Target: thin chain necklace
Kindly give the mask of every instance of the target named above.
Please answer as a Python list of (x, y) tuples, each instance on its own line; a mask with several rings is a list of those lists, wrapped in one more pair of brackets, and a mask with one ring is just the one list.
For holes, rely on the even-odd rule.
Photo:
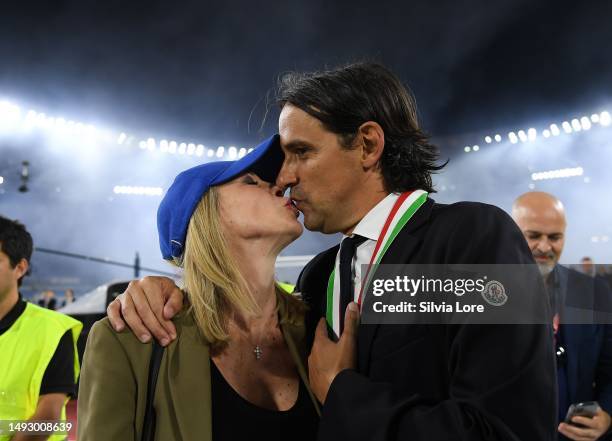
[(264, 331), (264, 336), (259, 338), (259, 343), (253, 343), (253, 339), (249, 337), (249, 333), (242, 330), (236, 323), (232, 323), (232, 326), (234, 326), (245, 340), (249, 343), (249, 345), (253, 347), (252, 352), (254, 354), (255, 360), (259, 361), (263, 358), (264, 352), (262, 347), (265, 334), (265, 330), (268, 326), (269, 321), (274, 321), (272, 316), (264, 326), (263, 325)]

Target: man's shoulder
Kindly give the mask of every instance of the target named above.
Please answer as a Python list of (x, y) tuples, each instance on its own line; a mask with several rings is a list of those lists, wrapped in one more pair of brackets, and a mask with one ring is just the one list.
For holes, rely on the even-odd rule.
[(476, 222), (480, 223), (487, 222), (513, 222), (509, 215), (502, 209), (494, 205), (480, 202), (464, 201), (461, 201), (449, 204), (434, 203), (432, 209), (431, 216), (433, 221), (446, 221), (455, 223), (464, 221), (469, 223)]
[(24, 313), (34, 318), (37, 325), (55, 326), (63, 330), (65, 330), (74, 326), (82, 327), (81, 322), (67, 315), (50, 309), (44, 308), (32, 303), (27, 303)]
[(304, 272), (322, 268), (333, 267), (334, 262), (339, 249), (339, 245), (336, 245), (323, 251), (316, 255), (308, 262), (304, 268)]

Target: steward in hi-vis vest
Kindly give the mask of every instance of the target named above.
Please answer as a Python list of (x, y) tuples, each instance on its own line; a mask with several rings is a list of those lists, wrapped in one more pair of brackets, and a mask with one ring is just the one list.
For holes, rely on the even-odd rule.
[(76, 345), (83, 324), (71, 317), (25, 302), (19, 294), (19, 286), (28, 269), (33, 247), (32, 238), (23, 225), (15, 221), (0, 216), (0, 441), (20, 438), (27, 434), (32, 436), (55, 432), (49, 439), (55, 441), (66, 439), (69, 428), (61, 422), (66, 420), (66, 405), (70, 397), (76, 395), (76, 384), (79, 373), (79, 363)]

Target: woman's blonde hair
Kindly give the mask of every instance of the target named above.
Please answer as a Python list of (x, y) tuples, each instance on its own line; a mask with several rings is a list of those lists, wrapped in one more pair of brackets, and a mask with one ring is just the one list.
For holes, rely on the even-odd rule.
[[(203, 338), (211, 345), (220, 345), (226, 343), (229, 337), (227, 327), (230, 311), (238, 310), (257, 315), (261, 310), (248, 290), (246, 282), (229, 250), (220, 221), (219, 194), (213, 186), (203, 197), (196, 208), (190, 220), (182, 263), (184, 270), (184, 286), (190, 305), (189, 311), (193, 316)], [(281, 314), (280, 323), (294, 323), (303, 316), (305, 305), (294, 296), (288, 294), (276, 286), (277, 312)]]

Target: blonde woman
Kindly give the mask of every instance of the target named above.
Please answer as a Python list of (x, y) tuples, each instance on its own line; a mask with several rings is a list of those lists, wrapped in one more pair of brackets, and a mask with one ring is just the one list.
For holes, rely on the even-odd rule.
[[(304, 363), (308, 350), (305, 345), (304, 306), (298, 299), (282, 291), (274, 282), (274, 265), (278, 253), (301, 234), (302, 226), (297, 220), (298, 212), (278, 188), (269, 183), (283, 163), (276, 135), (238, 161), (203, 164), (179, 174), (165, 196), (158, 211), (158, 229), (163, 257), (184, 268), (184, 286), (189, 304), (175, 321), (178, 338), (163, 351), (152, 400), (154, 411), (154, 440), (221, 440), (258, 439), (291, 441), (315, 439), (318, 421), (317, 404), (309, 388)], [(78, 437), (80, 441), (101, 440), (141, 440), (143, 436), (152, 345), (142, 345), (131, 332), (116, 333), (106, 318), (93, 326), (84, 357), (78, 401)]]

